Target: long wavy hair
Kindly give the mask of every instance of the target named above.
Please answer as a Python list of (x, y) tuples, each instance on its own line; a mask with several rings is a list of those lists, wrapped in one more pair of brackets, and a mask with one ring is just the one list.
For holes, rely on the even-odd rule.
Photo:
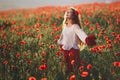
[[(81, 28), (82, 28), (80, 23), (79, 14), (77, 10), (75, 8), (71, 7), (67, 10), (72, 10), (73, 13), (71, 17), (72, 21), (72, 24), (78, 24), (81, 30)], [(80, 49), (80, 50), (84, 49), (85, 45), (84, 44), (78, 37), (77, 35), (77, 40), (78, 38), (77, 42), (78, 40), (78, 45)], [(68, 24), (67, 21), (67, 17), (66, 19), (67, 12), (65, 12), (64, 17), (62, 29), (63, 28)]]
[[(72, 10), (73, 14), (71, 18), (72, 20), (72, 24), (78, 24), (81, 29), (80, 19), (79, 21), (79, 15), (78, 17), (79, 14), (77, 10), (75, 8), (71, 7), (67, 10)], [(67, 12), (65, 12), (64, 17), (63, 24), (63, 28), (67, 23), (67, 17), (66, 19)]]

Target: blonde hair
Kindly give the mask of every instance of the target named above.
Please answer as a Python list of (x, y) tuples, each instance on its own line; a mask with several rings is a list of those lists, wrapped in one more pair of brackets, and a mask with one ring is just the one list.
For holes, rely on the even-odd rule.
[[(68, 10), (70, 9), (71, 10), (73, 11), (73, 18), (72, 19), (73, 24), (78, 24), (80, 28), (83, 28), (81, 27), (80, 20), (79, 20), (79, 16), (78, 16), (79, 14), (78, 14), (78, 11), (75, 8), (71, 7)], [(78, 39), (78, 46), (79, 46), (80, 50), (83, 50), (85, 46), (85, 44), (79, 38), (77, 38)], [(62, 30), (66, 25), (67, 24), (67, 18), (66, 17), (67, 12), (65, 12), (65, 14), (64, 14), (64, 20), (63, 20)], [(78, 36), (77, 36), (78, 37)]]

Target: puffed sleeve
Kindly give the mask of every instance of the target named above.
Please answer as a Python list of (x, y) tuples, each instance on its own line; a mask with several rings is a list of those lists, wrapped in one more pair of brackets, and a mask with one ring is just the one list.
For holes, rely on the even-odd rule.
[(87, 34), (81, 29), (80, 29), (79, 25), (75, 24), (74, 26), (74, 30), (76, 34), (83, 43), (86, 43), (85, 39), (87, 38)]

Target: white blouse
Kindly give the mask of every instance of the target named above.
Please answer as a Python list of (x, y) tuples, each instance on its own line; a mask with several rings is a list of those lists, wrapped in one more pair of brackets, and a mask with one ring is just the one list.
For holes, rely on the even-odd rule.
[[(75, 24), (74, 24), (70, 27), (65, 26), (58, 41), (58, 44), (64, 45), (62, 47), (62, 49), (66, 50), (70, 50), (71, 48), (78, 49), (79, 49), (78, 44), (77, 38), (80, 37), (79, 38), (84, 44), (85, 42), (85, 38), (86, 40), (87, 34), (81, 29), (80, 29), (79, 25)], [(79, 37), (77, 37), (77, 36), (78, 36)]]

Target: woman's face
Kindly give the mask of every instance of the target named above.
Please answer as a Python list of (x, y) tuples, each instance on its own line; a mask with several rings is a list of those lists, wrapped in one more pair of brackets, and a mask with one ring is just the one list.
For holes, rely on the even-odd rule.
[(69, 9), (70, 10), (67, 10), (66, 14), (66, 18), (69, 19), (71, 19), (73, 15), (73, 10)]

